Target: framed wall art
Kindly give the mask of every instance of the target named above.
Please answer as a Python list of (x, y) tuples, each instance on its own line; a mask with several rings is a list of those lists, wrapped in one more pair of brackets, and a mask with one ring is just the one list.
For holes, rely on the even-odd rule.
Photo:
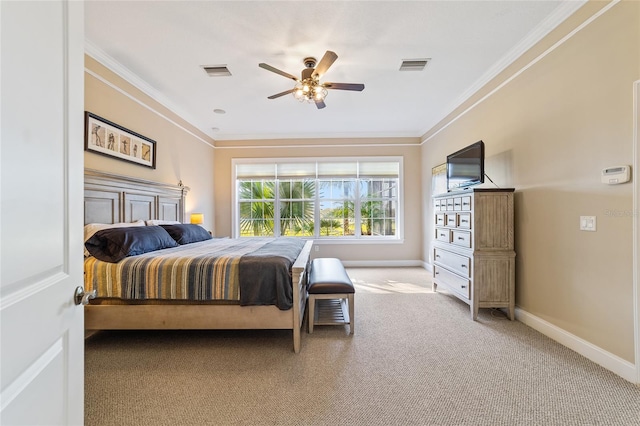
[(148, 138), (87, 111), (85, 114), (85, 150), (103, 155), (138, 164), (155, 169), (156, 167), (156, 142)]
[(431, 195), (433, 196), (445, 193), (447, 192), (447, 165), (448, 164), (444, 163), (432, 168), (432, 191)]

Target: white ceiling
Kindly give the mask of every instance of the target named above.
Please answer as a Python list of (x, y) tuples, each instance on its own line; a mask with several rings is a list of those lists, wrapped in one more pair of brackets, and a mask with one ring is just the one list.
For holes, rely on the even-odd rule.
[[(486, 82), (583, 4), (578, 1), (313, 1), (89, 1), (85, 3), (85, 29), (87, 53), (141, 88), (215, 140), (332, 137), (420, 137)], [(325, 102), (327, 107), (319, 111), (314, 104), (300, 104), (290, 94), (271, 101), (266, 97), (292, 88), (296, 82), (258, 67), (260, 61), (298, 77), (304, 67), (302, 59), (312, 55), (319, 60), (327, 50), (335, 51), (339, 57), (321, 80), (330, 82), (365, 83), (363, 92), (330, 90)], [(399, 72), (401, 60), (431, 58), (424, 71)], [(208, 77), (202, 65), (227, 65), (232, 77)], [(214, 109), (223, 109), (227, 114), (215, 114)]]

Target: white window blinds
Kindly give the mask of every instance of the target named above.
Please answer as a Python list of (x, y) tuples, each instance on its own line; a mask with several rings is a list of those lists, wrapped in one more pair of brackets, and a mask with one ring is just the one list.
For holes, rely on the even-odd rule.
[(236, 165), (236, 179), (264, 179), (287, 178), (347, 178), (370, 177), (398, 177), (400, 173), (400, 160), (383, 161), (363, 160), (353, 160), (351, 161), (328, 161), (306, 162), (250, 162), (244, 163), (239, 161)]
[(275, 178), (276, 174), (276, 164), (270, 163), (248, 163), (242, 164), (236, 164), (236, 179), (253, 179), (262, 178), (271, 179)]
[(359, 177), (397, 177), (399, 174), (399, 162), (375, 162), (364, 161), (359, 163)]
[(277, 163), (277, 177), (279, 178), (304, 177), (315, 178), (316, 174), (316, 163)]

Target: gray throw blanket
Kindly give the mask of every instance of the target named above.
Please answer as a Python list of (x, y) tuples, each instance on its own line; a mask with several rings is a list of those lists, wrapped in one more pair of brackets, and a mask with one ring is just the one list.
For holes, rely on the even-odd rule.
[(292, 266), (307, 241), (297, 238), (280, 237), (253, 252), (241, 257), (239, 264), (240, 305), (250, 305), (275, 305), (282, 310), (289, 310), (293, 305)]

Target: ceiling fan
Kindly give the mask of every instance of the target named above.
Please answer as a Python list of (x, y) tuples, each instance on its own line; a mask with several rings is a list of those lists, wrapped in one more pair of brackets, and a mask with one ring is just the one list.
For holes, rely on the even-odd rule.
[(308, 57), (303, 60), (305, 67), (301, 73), (301, 79), (290, 74), (275, 68), (265, 63), (258, 63), (260, 67), (296, 81), (296, 84), (294, 88), (269, 96), (268, 99), (274, 99), (292, 93), (296, 99), (302, 102), (306, 101), (315, 103), (318, 109), (323, 109), (326, 105), (324, 100), (327, 95), (327, 89), (331, 89), (357, 91), (362, 91), (365, 84), (320, 82), (320, 78), (325, 74), (338, 57), (336, 53), (331, 51), (327, 51), (318, 64), (314, 57)]

